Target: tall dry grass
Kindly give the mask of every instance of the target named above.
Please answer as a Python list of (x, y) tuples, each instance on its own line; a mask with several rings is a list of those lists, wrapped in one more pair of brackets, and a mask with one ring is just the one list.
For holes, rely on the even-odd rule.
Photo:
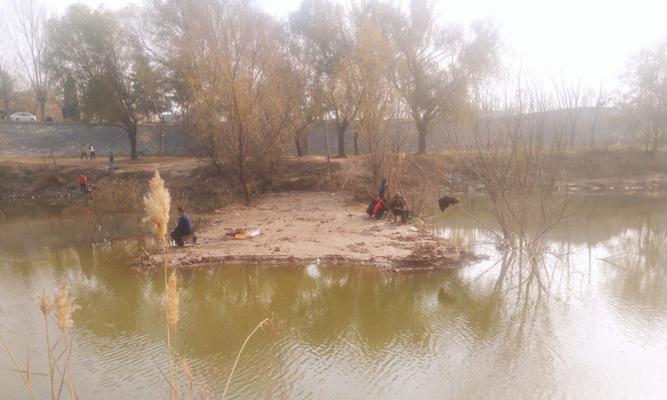
[(167, 230), (171, 201), (171, 197), (169, 192), (164, 185), (164, 181), (156, 169), (154, 177), (149, 182), (149, 190), (143, 199), (144, 210), (146, 219), (151, 225), (156, 239), (163, 242), (166, 240)]
[[(51, 298), (43, 289), (37, 297), (37, 303), (44, 320), (44, 327), (47, 350), (47, 358), (50, 388), (49, 394), (50, 400), (60, 400), (64, 395), (64, 391), (68, 393), (68, 399), (77, 399), (78, 397), (73, 377), (71, 363), (72, 347), (69, 333), (73, 323), (72, 314), (79, 308), (70, 292), (70, 285), (68, 281), (63, 281)], [(37, 399), (32, 380), (29, 359), (25, 368), (20, 366), (13, 352), (2, 336), (0, 334), (0, 342), (9, 355), (14, 367), (20, 375), (31, 399)], [(51, 341), (50, 316), (54, 320), (59, 332), (59, 336), (55, 342)]]

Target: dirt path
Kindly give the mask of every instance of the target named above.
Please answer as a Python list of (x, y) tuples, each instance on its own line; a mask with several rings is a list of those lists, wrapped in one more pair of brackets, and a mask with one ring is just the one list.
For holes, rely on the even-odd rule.
[[(239, 263), (350, 263), (400, 269), (429, 269), (458, 267), (471, 259), (472, 255), (441, 239), (432, 236), (427, 230), (388, 221), (370, 221), (364, 212), (367, 205), (351, 201), (351, 196), (345, 193), (305, 192), (290, 192), (270, 195), (252, 207), (236, 205), (219, 210), (211, 224), (200, 230), (198, 244), (176, 249), (170, 258), (172, 264), (183, 267), (205, 265)], [(261, 228), (262, 235), (251, 239), (235, 240), (226, 235), (227, 231), (240, 227)], [(158, 257), (148, 263), (159, 262)]]

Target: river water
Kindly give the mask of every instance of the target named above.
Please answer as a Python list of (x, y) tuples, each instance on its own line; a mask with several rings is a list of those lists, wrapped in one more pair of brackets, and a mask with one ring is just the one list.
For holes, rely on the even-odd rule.
[[(219, 398), (244, 339), (266, 317), (271, 322), (252, 337), (241, 355), (226, 398), (349, 399), (578, 398), (585, 399), (664, 398), (667, 388), (667, 205), (663, 198), (593, 196), (582, 200), (583, 208), (550, 236), (551, 250), (538, 266), (501, 256), (490, 243), (490, 235), (466, 214), (450, 209), (439, 221), (439, 233), (488, 257), (460, 270), (422, 273), (389, 273), (356, 266), (236, 266), (181, 273), (181, 317), (172, 341), (175, 354), (185, 359), (193, 372), (194, 398)], [(35, 299), (42, 288), (53, 290), (62, 279), (69, 279), (79, 309), (74, 314), (72, 362), (77, 392), (80, 399), (147, 399), (168, 397), (165, 324), (162, 315), (163, 273), (136, 274), (123, 262), (125, 245), (105, 242), (92, 247), (89, 242), (101, 234), (83, 218), (32, 214), (6, 218), (0, 233), (0, 332), (23, 366), (29, 359), (33, 385), (40, 399), (49, 397), (43, 321)], [(3, 400), (29, 397), (7, 354), (0, 350), (0, 386)], [(120, 231), (136, 222), (130, 218), (112, 219), (106, 224)], [(481, 202), (470, 201), (463, 205), (477, 215), (483, 208)], [(182, 378), (183, 398), (188, 398), (188, 379)]]

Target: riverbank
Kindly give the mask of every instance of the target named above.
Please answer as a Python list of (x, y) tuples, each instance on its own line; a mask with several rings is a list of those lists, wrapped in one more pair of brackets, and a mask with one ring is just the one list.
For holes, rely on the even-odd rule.
[[(355, 200), (350, 193), (310, 192), (287, 192), (266, 195), (251, 207), (236, 203), (217, 211), (214, 218), (199, 231), (197, 244), (189, 244), (182, 248), (174, 248), (168, 259), (171, 265), (181, 268), (227, 264), (350, 264), (365, 265), (398, 270), (428, 270), (460, 267), (475, 259), (473, 255), (433, 234), (428, 226), (394, 223), (391, 219), (384, 221), (373, 221), (365, 214), (366, 204)], [(254, 238), (237, 240), (226, 233), (239, 228), (258, 228), (262, 233)], [(144, 266), (161, 265), (162, 258), (159, 254), (143, 259)]]
[[(138, 160), (130, 160), (125, 157), (117, 157), (114, 170), (109, 172), (107, 160), (103, 157), (94, 161), (60, 157), (0, 157), (0, 200), (40, 199), (52, 202), (81, 198), (77, 180), (83, 173), (94, 186), (102, 187), (116, 180), (133, 180), (139, 183), (147, 182), (157, 168), (172, 191), (196, 194), (211, 201), (213, 209), (225, 204), (242, 193), (232, 177), (220, 177), (210, 164), (196, 157), (164, 157), (143, 157)], [(667, 159), (662, 152), (652, 156), (637, 150), (623, 149), (619, 150), (569, 151), (559, 163), (563, 173), (557, 185), (560, 192), (605, 193), (667, 193)], [(289, 157), (277, 164), (277, 171), (271, 179), (255, 182), (253, 189), (257, 194), (287, 191), (353, 191), (358, 199), (365, 198), (370, 187), (363, 156), (331, 160), (331, 170), (327, 171), (325, 156), (308, 156), (303, 158)], [(484, 191), (476, 178), (454, 153), (444, 152), (425, 155), (408, 155), (403, 180), (408, 183), (423, 178), (422, 171), (433, 171), (433, 183), (448, 193), (471, 193)]]

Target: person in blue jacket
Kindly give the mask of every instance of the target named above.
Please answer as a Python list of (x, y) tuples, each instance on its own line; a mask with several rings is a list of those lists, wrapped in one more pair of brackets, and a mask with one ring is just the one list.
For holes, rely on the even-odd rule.
[(177, 226), (171, 233), (171, 237), (175, 242), (178, 247), (184, 247), (184, 237), (192, 234), (192, 222), (191, 218), (187, 215), (182, 207), (178, 207), (178, 213), (179, 217)]

